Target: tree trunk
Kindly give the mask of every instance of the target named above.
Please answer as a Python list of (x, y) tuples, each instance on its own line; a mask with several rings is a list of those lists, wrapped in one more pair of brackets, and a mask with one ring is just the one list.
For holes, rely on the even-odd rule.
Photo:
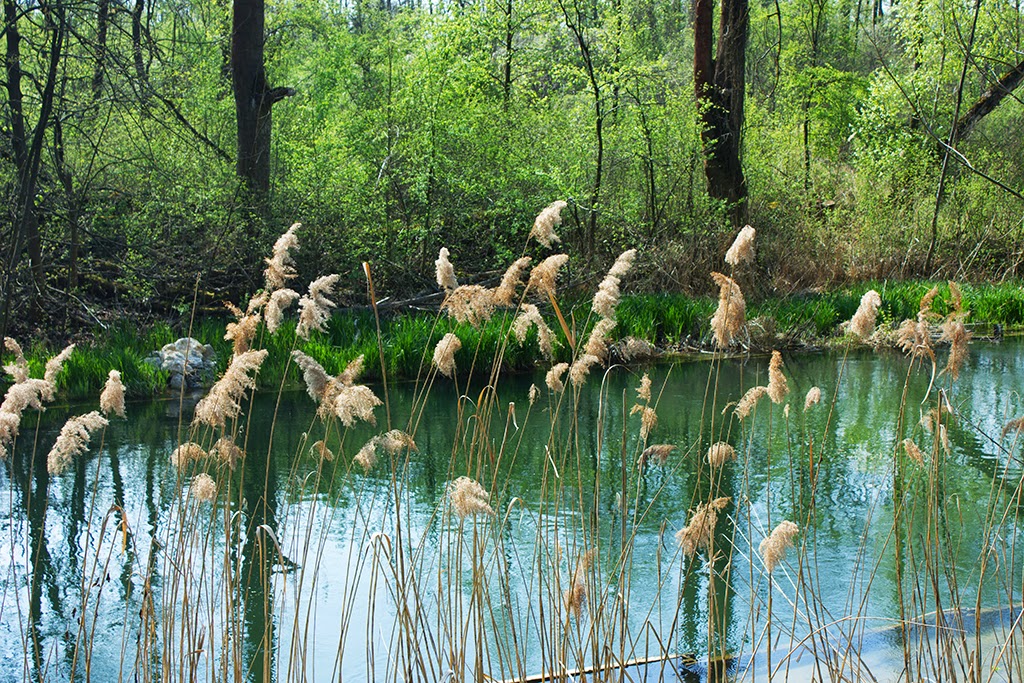
[(265, 7), (264, 0), (234, 0), (232, 31), (232, 76), (237, 122), (237, 147), (236, 170), (260, 203), (264, 202), (269, 191), (271, 132), (271, 111), (274, 103), (295, 93), (291, 88), (269, 88), (264, 65)]
[(92, 87), (94, 98), (99, 98), (105, 75), (107, 56), (107, 42), (109, 7), (109, 0), (99, 0), (97, 8), (97, 29), (95, 51), (96, 51)]
[(695, 27), (694, 80), (696, 98), (702, 121), (702, 140), (704, 144), (705, 173), (709, 195), (713, 198), (724, 200), (729, 204), (734, 223), (741, 224), (746, 220), (746, 205), (747, 189), (741, 163), (741, 136), (744, 118), (745, 58), (749, 19), (748, 0), (722, 0), (717, 55), (712, 60), (713, 30), (713, 0), (695, 0)]

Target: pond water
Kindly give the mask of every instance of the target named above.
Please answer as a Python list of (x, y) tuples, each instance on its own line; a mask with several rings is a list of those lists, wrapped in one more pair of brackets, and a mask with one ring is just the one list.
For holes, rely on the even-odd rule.
[[(537, 674), (566, 671), (652, 660), (628, 669), (628, 676), (673, 680), (724, 667), (738, 680), (788, 676), (791, 680), (957, 678), (978, 670), (980, 680), (1017, 678), (1024, 658), (1020, 629), (1022, 543), (1017, 534), (1021, 470), (1015, 434), (1001, 435), (1005, 421), (1024, 413), (1024, 344), (974, 344), (966, 368), (955, 383), (892, 353), (851, 352), (785, 356), (789, 410), (761, 399), (754, 414), (741, 422), (730, 407), (748, 388), (768, 381), (766, 357), (595, 371), (578, 396), (548, 393), (543, 375), (502, 377), (494, 392), (436, 377), (425, 401), (413, 383), (392, 385), (376, 426), (325, 427), (305, 391), (259, 394), (243, 415), (239, 433), (248, 454), (234, 469), (208, 462), (178, 473), (168, 456), (184, 437), (210, 445), (214, 435), (189, 432), (194, 399), (135, 404), (61, 477), (46, 475), (45, 457), (65, 418), (93, 407), (50, 408), (41, 419), (27, 418), (0, 482), (0, 680), (443, 680), (524, 680)], [(701, 502), (729, 496), (709, 548), (687, 558), (674, 538)], [(645, 443), (677, 445), (665, 463), (636, 464), (642, 450), (641, 415), (631, 414), (643, 371), (650, 374), (658, 422)], [(351, 459), (368, 439), (388, 428), (390, 423), (414, 434), (416, 452), (380, 453), (377, 466), (366, 473)], [(448, 483), (465, 474), (487, 488), (495, 515), (455, 516), (447, 503)], [(789, 519), (801, 528), (783, 562), (769, 575), (757, 548), (776, 523)], [(214, 504), (188, 497), (189, 476), (209, 470), (220, 486)], [(731, 442), (739, 457), (712, 471), (704, 456), (713, 441)], [(338, 458), (322, 463), (308, 452), (324, 436)], [(897, 444), (909, 436), (925, 451), (920, 465)], [(923, 428), (920, 418), (941, 403), (941, 427)], [(822, 402), (804, 411), (804, 395), (813, 385), (822, 388)], [(542, 389), (531, 407), (530, 384)]]

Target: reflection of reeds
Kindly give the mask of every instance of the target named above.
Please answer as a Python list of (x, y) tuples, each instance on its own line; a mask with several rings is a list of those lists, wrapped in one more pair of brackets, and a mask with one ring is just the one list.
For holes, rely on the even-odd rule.
[[(720, 386), (727, 363), (719, 353), (709, 368), (707, 386), (681, 386), (666, 379), (660, 391), (704, 397), (698, 437), (687, 443), (645, 372), (635, 393), (610, 389), (617, 366), (589, 380), (598, 402), (595, 416), (582, 389), (589, 372), (620, 357), (610, 353), (622, 277), (637, 255), (625, 251), (602, 279), (585, 321), (568, 314), (553, 329), (547, 325), (562, 316), (553, 285), (564, 255), (541, 263), (520, 299), (527, 256), (514, 261), (497, 289), (458, 284), (445, 249), (439, 257), (439, 283), (447, 290), (444, 311), (422, 334), (441, 343), (416, 351), (423, 364), (409, 413), (378, 410), (377, 389), (356, 384), (364, 363), (361, 356), (335, 377), (338, 360), (317, 336), (294, 350), (267, 339), (288, 310), (269, 311), (276, 297), (291, 302), (293, 228), (268, 261), (267, 292), (255, 296), (264, 314), (232, 328), (238, 355), (196, 410), (197, 421), (171, 452), (174, 503), (157, 515), (159, 552), (142, 549), (122, 503), (88, 531), (98, 544), (79, 572), (82, 594), (74, 665), (96, 680), (92, 657), (108, 565), (123, 557), (139, 596), (126, 627), (124, 669), (140, 680), (303, 680), (315, 677), (305, 659), (318, 647), (318, 623), (328, 616), (338, 624), (336, 679), (357, 648), (365, 658), (365, 680), (521, 680), (541, 669), (566, 679), (569, 668), (612, 669), (641, 650), (667, 656), (705, 641), (711, 660), (743, 647), (735, 624), (746, 621), (756, 654), (769, 654), (769, 677), (780, 676), (801, 647), (813, 650), (819, 679), (861, 679), (859, 643), (868, 622), (868, 589), (894, 551), (907, 646), (907, 679), (962, 678), (977, 672), (979, 647), (953, 629), (930, 642), (912, 627), (919, 615), (943, 609), (964, 621), (983, 585), (998, 584), (1012, 603), (1016, 544), (996, 542), (1009, 531), (1020, 494), (1008, 478), (995, 479), (985, 515), (986, 546), (1003, 557), (981, 560), (980, 576), (967, 576), (951, 549), (958, 541), (944, 470), (965, 427), (949, 406), (968, 342), (958, 290), (949, 289), (955, 315), (942, 323), (950, 354), (946, 383), (920, 425), (903, 414), (917, 384), (904, 395), (892, 445), (892, 529), (876, 559), (868, 527), (849, 541), (862, 547), (843, 612), (837, 613), (833, 584), (819, 564), (818, 499), (835, 491), (834, 405), (821, 405), (821, 389), (807, 390), (802, 421), (758, 401), (766, 394), (776, 405), (803, 388), (795, 365), (786, 377), (780, 353), (754, 371), (756, 384), (723, 413), (718, 396), (738, 396), (742, 386)], [(254, 374), (272, 351), (292, 358), (318, 408), (283, 478), (263, 458), (275, 445), (254, 443), (247, 408)], [(568, 359), (549, 367), (546, 394), (530, 388), (528, 404), (503, 381), (508, 343), (523, 342), (533, 326), (546, 356)], [(720, 307), (712, 319), (716, 343), (723, 349), (740, 341), (746, 304), (734, 280), (720, 275)], [(454, 378), (459, 353), (457, 404), (442, 418), (454, 424), (451, 443), (417, 437), (424, 420), (437, 420), (434, 371)], [(54, 388), (32, 378), (12, 349), (10, 411), (41, 407)], [(424, 520), (409, 512), (427, 495), (409, 484), (420, 467), (416, 442), (438, 458), (432, 472), (434, 514)], [(872, 335), (881, 298), (869, 291), (849, 328), (860, 337)], [(531, 457), (538, 463), (537, 498), (524, 501), (512, 473)], [(335, 565), (331, 522), (344, 503), (348, 556)], [(488, 319), (500, 332), (493, 357), (481, 353), (486, 332), (456, 326), (449, 318), (475, 323)], [(318, 612), (320, 589), (327, 583), (343, 586), (340, 613)], [(742, 231), (727, 260), (734, 267), (752, 260), (752, 232)], [(312, 332), (334, 304), (314, 315), (307, 310), (329, 291), (322, 280), (302, 311)], [(644, 537), (653, 525), (665, 533), (684, 522), (676, 548)], [(943, 303), (931, 294), (922, 321), (933, 327)], [(654, 586), (634, 584), (634, 570), (655, 566)], [(18, 425), (0, 414), (0, 436), (16, 433)], [(646, 444), (662, 412), (659, 439), (673, 443)], [(118, 414), (113, 389), (100, 404)], [(544, 437), (536, 449), (522, 436), (540, 431)], [(357, 431), (381, 419), (376, 437)], [(1004, 436), (1020, 431), (1021, 420), (1008, 423)], [(1009, 636), (1007, 648), (1019, 652), (1019, 636)], [(379, 332), (369, 351), (389, 343)], [(540, 228), (554, 230), (553, 210)], [(567, 372), (577, 391), (563, 392)], [(532, 545), (515, 542), (524, 533), (532, 534)]]

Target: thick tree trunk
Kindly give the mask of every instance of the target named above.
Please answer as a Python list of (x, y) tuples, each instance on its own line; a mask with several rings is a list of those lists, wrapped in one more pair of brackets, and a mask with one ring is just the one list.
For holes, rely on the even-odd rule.
[(266, 198), (269, 188), (270, 174), (271, 114), (273, 103), (295, 93), (291, 88), (269, 88), (264, 65), (265, 7), (264, 0), (234, 0), (232, 32), (232, 76), (237, 122), (237, 146), (236, 171), (260, 201)]
[(717, 55), (712, 59), (713, 31), (713, 0), (695, 0), (695, 39), (694, 72), (695, 93), (702, 121), (702, 138), (704, 145), (705, 173), (709, 195), (713, 198), (725, 200), (729, 205), (735, 223), (745, 223), (747, 189), (741, 162), (741, 136), (744, 118), (745, 73), (745, 54), (749, 21), (748, 0), (722, 0)]

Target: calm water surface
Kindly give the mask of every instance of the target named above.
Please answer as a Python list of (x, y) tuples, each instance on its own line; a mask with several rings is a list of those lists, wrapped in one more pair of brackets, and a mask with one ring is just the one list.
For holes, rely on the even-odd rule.
[[(481, 386), (467, 390), (460, 422), (455, 386), (439, 377), (414, 432), (419, 451), (365, 474), (350, 462), (359, 447), (380, 430), (365, 425), (327, 438), (339, 457), (320, 468), (307, 449), (325, 433), (305, 392), (257, 396), (244, 426), (248, 457), (232, 472), (214, 470), (222, 490), (216, 505), (182, 501), (187, 486), (167, 460), (191, 420), (191, 407), (171, 400), (132, 405), (62, 477), (48, 477), (44, 461), (65, 417), (93, 407), (50, 408), (40, 421), (26, 417), (17, 448), (0, 475), (0, 680), (84, 680), (86, 652), (92, 681), (162, 677), (159, 655), (140, 651), (140, 641), (176, 642), (174, 661), (200, 661), (198, 680), (221, 680), (225, 672), (251, 680), (391, 680), (405, 659), (393, 626), (401, 605), (418, 607), (417, 636), (438, 662), (409, 678), (438, 681), (449, 667), (472, 672), (477, 655), (496, 680), (552, 667), (544, 637), (584, 548), (596, 548), (588, 611), (567, 620), (569, 669), (602, 656), (580, 646), (595, 610), (617, 629), (604, 639), (629, 660), (669, 651), (706, 657), (710, 647), (744, 658), (756, 650), (753, 670), (766, 667), (768, 596), (772, 596), (774, 653), (796, 650), (814, 624), (826, 624), (836, 640), (863, 638), (863, 661), (883, 681), (902, 670), (903, 642), (892, 625), (901, 618), (897, 573), (903, 573), (907, 618), (950, 607), (952, 595), (987, 612), (1020, 605), (1020, 545), (1016, 533), (1019, 457), (1000, 433), (1006, 420), (1024, 413), (1024, 344), (974, 344), (968, 366), (946, 395), (959, 416), (947, 420), (950, 451), (935, 471), (892, 456), (897, 443), (909, 435), (928, 453), (936, 439), (917, 423), (949, 381), (940, 376), (923, 405), (930, 372), (908, 372), (908, 361), (894, 354), (800, 355), (785, 358), (791, 390), (789, 416), (763, 399), (756, 415), (742, 424), (722, 409), (766, 378), (766, 359), (690, 363), (650, 367), (659, 421), (648, 442), (678, 445), (666, 464), (638, 468), (640, 416), (628, 414), (641, 378), (623, 367), (591, 377), (572, 412), (568, 395), (553, 429), (557, 398), (544, 391), (530, 408), (529, 385), (543, 386), (543, 376), (502, 378), (490, 430), (473, 432)], [(717, 561), (684, 559), (673, 537), (713, 487), (703, 454), (717, 439), (734, 443), (740, 458), (723, 469), (714, 494), (734, 498), (716, 527)], [(490, 491), (497, 518), (459, 520), (446, 512), (446, 487), (456, 476), (477, 476)], [(804, 553), (791, 551), (771, 587), (756, 549), (770, 528), (785, 518), (799, 522)], [(193, 614), (194, 628), (143, 633), (141, 613), (172, 610)], [(998, 618), (981, 646), (988, 671), (1001, 649), (1021, 657)], [(394, 426), (406, 427), (413, 410), (413, 386), (398, 384), (388, 396)], [(909, 529), (899, 560), (893, 518), (899, 500)], [(813, 655), (789, 663), (792, 678), (811, 678)], [(485, 653), (478, 652), (476, 634), (450, 632), (465, 622), (481, 624)], [(225, 608), (224, 575), (237, 577), (236, 608)], [(803, 396), (812, 385), (822, 387), (823, 402), (804, 413)], [(407, 572), (420, 576), (413, 595), (394, 580)], [(942, 561), (928, 560), (927, 547), (941, 535)], [(991, 578), (979, 582), (981, 559), (988, 556)], [(929, 494), (941, 501), (941, 514), (928, 512)], [(719, 628), (709, 647), (709, 611)], [(400, 567), (395, 543), (409, 549)], [(997, 509), (996, 533), (987, 517)], [(166, 677), (179, 680), (176, 663)]]

